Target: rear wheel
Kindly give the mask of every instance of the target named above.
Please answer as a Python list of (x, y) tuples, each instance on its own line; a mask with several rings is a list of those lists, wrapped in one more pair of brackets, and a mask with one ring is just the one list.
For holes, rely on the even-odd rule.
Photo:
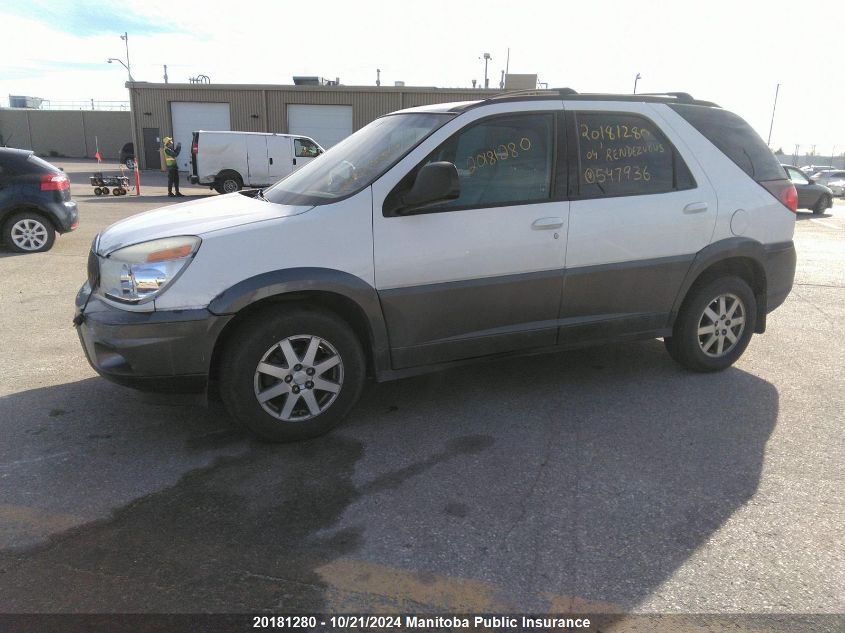
[(232, 193), (239, 191), (243, 188), (243, 182), (240, 176), (234, 172), (223, 172), (218, 177), (215, 186), (216, 191), (221, 194)]
[(365, 358), (359, 341), (347, 324), (334, 314), (303, 307), (293, 309), (286, 307), (277, 312), (269, 308), (243, 322), (227, 344), (221, 359), (221, 395), (231, 415), (262, 438), (273, 442), (291, 441), (314, 437), (325, 433), (342, 421), (359, 397), (365, 376)]
[(14, 251), (23, 253), (46, 252), (52, 247), (55, 240), (55, 231), (51, 223), (35, 211), (23, 211), (13, 214), (5, 223), (3, 229), (3, 236), (5, 244)]
[(824, 193), (819, 199), (813, 209), (813, 214), (823, 214), (825, 210), (832, 206), (832, 200), (830, 196)]
[(721, 277), (693, 288), (679, 313), (673, 329), (673, 334), (664, 341), (670, 356), (680, 364), (695, 371), (705, 372), (722, 370), (733, 364), (744, 352), (754, 331), (756, 320), (756, 303), (753, 292), (745, 281), (737, 277)]

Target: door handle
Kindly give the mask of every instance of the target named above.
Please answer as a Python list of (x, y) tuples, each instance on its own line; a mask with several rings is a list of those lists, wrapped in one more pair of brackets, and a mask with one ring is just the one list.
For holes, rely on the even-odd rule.
[(694, 202), (686, 205), (683, 210), (683, 214), (692, 214), (704, 212), (708, 210), (708, 204), (705, 202)]
[(532, 223), (532, 229), (537, 230), (541, 230), (556, 229), (562, 227), (563, 223), (562, 219), (558, 217), (547, 217), (545, 218), (539, 218)]
[(292, 164), (295, 165), (297, 164), (296, 158), (293, 158), (292, 160)]
[(269, 164), (272, 165), (273, 165), (273, 159), (271, 156), (269, 159)]

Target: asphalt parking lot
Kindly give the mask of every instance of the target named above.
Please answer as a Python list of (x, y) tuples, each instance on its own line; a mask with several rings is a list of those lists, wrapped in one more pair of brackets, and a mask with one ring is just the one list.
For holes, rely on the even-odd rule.
[[(816, 614), (845, 612), (845, 377), (845, 201), (821, 217), (801, 212), (796, 227), (798, 267), (795, 289), (735, 367), (715, 375), (694, 375), (674, 365), (658, 340), (484, 364), (368, 387), (346, 425), (326, 438), (284, 446), (257, 443), (232, 425), (220, 407), (199, 408), (186, 398), (146, 395), (105, 382), (88, 366), (71, 323), (74, 296), (84, 280), (87, 250), (95, 233), (120, 218), (168, 203), (161, 174), (144, 174), (143, 197), (94, 197), (84, 178), (94, 169), (90, 162), (65, 161), (82, 214), (79, 231), (60, 237), (51, 253), (22, 256), (0, 253), (0, 611), (161, 612), (245, 611), (388, 612), (601, 611)], [(188, 195), (217, 195), (204, 188), (183, 186)]]

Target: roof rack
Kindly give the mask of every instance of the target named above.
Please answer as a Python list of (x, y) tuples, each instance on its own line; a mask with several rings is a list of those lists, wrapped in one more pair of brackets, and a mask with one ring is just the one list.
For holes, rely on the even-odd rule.
[(595, 93), (579, 93), (571, 88), (565, 87), (552, 89), (528, 89), (503, 92), (473, 103), (452, 108), (451, 111), (460, 112), (492, 103), (526, 100), (554, 100), (577, 101), (616, 101), (639, 102), (672, 103), (718, 107), (715, 103), (696, 99), (687, 92), (639, 93), (633, 94)]

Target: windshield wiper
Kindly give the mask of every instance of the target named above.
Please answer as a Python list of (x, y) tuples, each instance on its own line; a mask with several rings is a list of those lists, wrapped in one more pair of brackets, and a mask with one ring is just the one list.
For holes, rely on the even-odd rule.
[(266, 202), (270, 201), (265, 197), (263, 193), (263, 189), (259, 189), (257, 192), (256, 197)]

